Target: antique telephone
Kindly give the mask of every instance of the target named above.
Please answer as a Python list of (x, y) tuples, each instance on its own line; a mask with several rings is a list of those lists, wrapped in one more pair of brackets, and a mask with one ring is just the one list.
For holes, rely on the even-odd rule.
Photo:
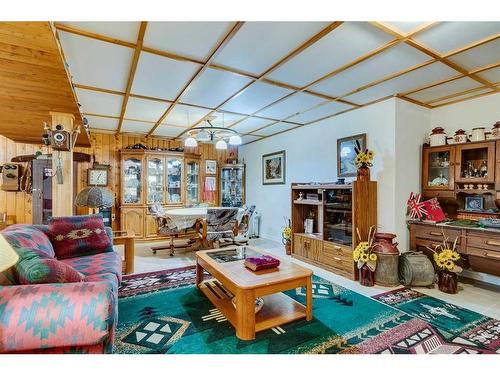
[(44, 130), (45, 132), (42, 136), (42, 140), (45, 145), (51, 147), (53, 151), (57, 151), (56, 169), (55, 174), (58, 184), (63, 184), (63, 179), (62, 164), (60, 154), (61, 151), (69, 151), (73, 149), (76, 143), (77, 138), (80, 132), (80, 128), (76, 127), (72, 133), (65, 131), (63, 125), (60, 124), (56, 125), (55, 130), (52, 130), (48, 124), (44, 121)]
[(2, 166), (0, 166), (0, 172), (2, 173), (2, 177), (1, 181), (2, 181), (1, 189), (5, 191), (20, 191), (20, 181), (22, 174), (22, 165), (15, 163), (6, 163)]

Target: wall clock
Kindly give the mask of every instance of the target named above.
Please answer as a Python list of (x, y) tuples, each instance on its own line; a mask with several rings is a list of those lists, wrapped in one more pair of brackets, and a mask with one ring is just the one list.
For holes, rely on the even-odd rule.
[(108, 184), (108, 172), (110, 172), (106, 169), (89, 168), (88, 171), (87, 178), (88, 176), (87, 183), (90, 186), (107, 186)]

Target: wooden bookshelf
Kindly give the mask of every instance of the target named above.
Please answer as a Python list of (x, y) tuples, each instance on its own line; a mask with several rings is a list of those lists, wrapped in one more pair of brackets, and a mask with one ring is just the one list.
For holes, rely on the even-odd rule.
[[(318, 184), (292, 183), (291, 190), (292, 251), (293, 257), (352, 279), (357, 279), (357, 273), (352, 257), (352, 251), (359, 241), (355, 231), (358, 229), (363, 239), (367, 237), (370, 226), (377, 224), (377, 183), (373, 181), (364, 182), (356, 181), (351, 185), (338, 185), (330, 183)], [(304, 233), (304, 220), (313, 216), (313, 233), (309, 234)], [(300, 192), (304, 198), (307, 193), (318, 194), (318, 200), (299, 199)]]

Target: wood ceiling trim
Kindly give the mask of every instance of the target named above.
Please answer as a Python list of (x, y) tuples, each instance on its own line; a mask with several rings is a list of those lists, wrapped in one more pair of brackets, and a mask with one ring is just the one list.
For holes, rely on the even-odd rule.
[(147, 136), (149, 136), (160, 126), (162, 122), (171, 112), (174, 108), (179, 102), (181, 97), (186, 93), (196, 79), (202, 75), (205, 70), (209, 67), (209, 65), (236, 34), (240, 29), (243, 26), (244, 22), (236, 22), (230, 30), (216, 45), (213, 49), (204, 63), (195, 73), (187, 83), (167, 109), (161, 116), (153, 127), (148, 133)]
[(133, 43), (110, 37), (100, 34), (87, 31), (57, 22), (54, 25), (56, 29), (62, 31), (70, 33), (77, 35), (86, 37), (106, 42), (119, 45), (130, 48), (135, 49), (136, 45)]
[(139, 59), (146, 30), (148, 23), (143, 21), (140, 25), (136, 45), (133, 56), (129, 73), (125, 94), (123, 99), (122, 104), (119, 121), (117, 129), (117, 133), (119, 134), (121, 130), (123, 121), (131, 91), (132, 86), (135, 76)]
[(462, 47), (447, 53), (443, 55), (443, 58), (448, 58), (456, 55), (469, 50), (480, 46), (496, 40), (496, 39), (500, 38), (500, 33), (493, 35), (482, 39), (478, 41), (474, 42)]
[(467, 90), (451, 94), (450, 94), (440, 97), (427, 101), (426, 100), (426, 104), (430, 105), (452, 98), (457, 97), (468, 94), (473, 92), (485, 90), (489, 89), (490, 88), (480, 87), (476, 87)]
[[(445, 102), (447, 103), (438, 104), (431, 107), (433, 108), (437, 108), (453, 104), (469, 100), (474, 99), (481, 97), (486, 96), (493, 94), (498, 94), (498, 91), (489, 91), (491, 92), (481, 93), (477, 95), (471, 96), (464, 98), (458, 99), (453, 101)], [(499, 87), (500, 83), (495, 86)]]

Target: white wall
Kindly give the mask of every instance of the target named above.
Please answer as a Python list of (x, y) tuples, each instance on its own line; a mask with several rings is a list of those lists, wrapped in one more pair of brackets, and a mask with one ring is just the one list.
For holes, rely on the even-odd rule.
[[(391, 99), (376, 104), (358, 109), (332, 118), (254, 143), (240, 147), (239, 157), (245, 160), (247, 168), (246, 181), (246, 196), (247, 204), (255, 204), (257, 210), (262, 214), (261, 223), (261, 236), (269, 239), (280, 240), (280, 235), (284, 222), (284, 217), (289, 218), (291, 214), (290, 200), (291, 190), (289, 185), (293, 182), (331, 182), (337, 180), (336, 139), (362, 133), (367, 133), (367, 143), (376, 153), (375, 164), (372, 170), (372, 179), (378, 180), (378, 221), (380, 230), (392, 232), (396, 230), (395, 205), (396, 182), (395, 171), (395, 141), (396, 99)], [(262, 185), (262, 155), (286, 149), (286, 185)]]

